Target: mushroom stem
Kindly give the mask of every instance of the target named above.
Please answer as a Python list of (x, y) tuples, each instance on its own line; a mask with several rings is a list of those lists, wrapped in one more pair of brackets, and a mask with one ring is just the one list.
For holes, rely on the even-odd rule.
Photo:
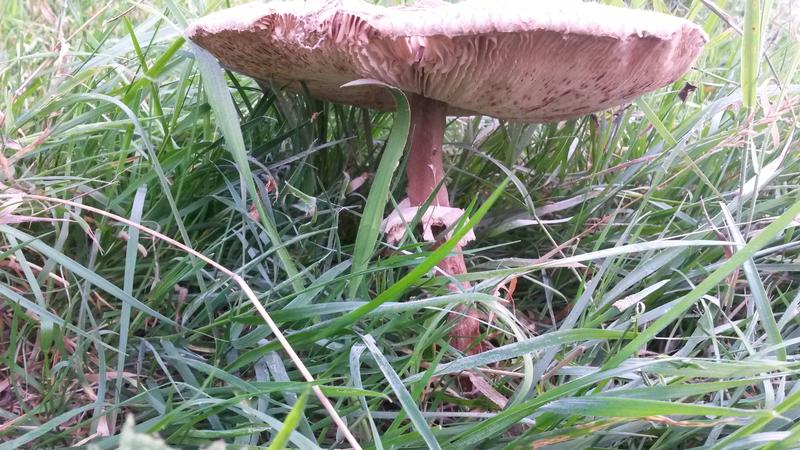
[[(408, 182), (407, 193), (411, 206), (418, 206), (424, 203), (436, 187), (441, 183), (444, 176), (443, 163), (443, 139), (446, 119), (447, 105), (439, 101), (411, 93), (409, 97), (411, 111), (412, 143), (407, 168), (407, 176)], [(448, 192), (443, 182), (432, 202), (432, 206), (449, 206)]]
[[(444, 183), (443, 154), (443, 142), (446, 119), (447, 104), (415, 94), (409, 94), (411, 113), (412, 143), (407, 166), (408, 195), (410, 206), (421, 206), (439, 185), (439, 188), (432, 200), (431, 207), (450, 207), (448, 193)], [(457, 307), (449, 316), (456, 323), (450, 333), (451, 344), (460, 351), (472, 354), (480, 351), (480, 346), (474, 344), (480, 333), (478, 314), (477, 310)], [(467, 271), (460, 245), (454, 249), (456, 255), (445, 258), (438, 265), (441, 270), (451, 275), (465, 274)], [(462, 288), (453, 284), (449, 284), (450, 291), (460, 292)], [(469, 283), (465, 282), (463, 287), (469, 287)]]

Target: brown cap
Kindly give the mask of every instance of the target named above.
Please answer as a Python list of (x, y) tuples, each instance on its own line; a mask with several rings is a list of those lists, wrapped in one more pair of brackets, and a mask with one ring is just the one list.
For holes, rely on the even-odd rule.
[(619, 8), (573, 0), (469, 0), (453, 4), (427, 1), (412, 7), (381, 7), (358, 0), (308, 0), (249, 4), (215, 13), (193, 23), (186, 32), (187, 37), (219, 58), (223, 65), (235, 71), (300, 93), (304, 82), (312, 96), (323, 100), (387, 110), (392, 108), (392, 100), (380, 87), (340, 88), (344, 83), (363, 78), (375, 79), (450, 105), (450, 114), (480, 114), (507, 119), (534, 122), (563, 120), (628, 102), (643, 94), (671, 83), (687, 71), (708, 39), (699, 27), (683, 19), (652, 12)]

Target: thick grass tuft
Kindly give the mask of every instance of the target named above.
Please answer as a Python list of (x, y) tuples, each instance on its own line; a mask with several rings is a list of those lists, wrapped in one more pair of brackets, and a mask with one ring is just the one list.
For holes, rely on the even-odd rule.
[[(455, 235), (474, 225), (478, 239), (466, 251), (472, 290), (455, 294), (428, 271), (449, 251), (408, 240), (390, 247), (376, 234), (377, 221), (404, 197), (402, 170), (388, 170), (401, 152), (407, 117), (330, 104), (279, 92), (263, 93), (253, 81), (224, 71), (180, 36), (187, 21), (226, 3), (166, 0), (148, 2), (0, 0), (0, 449), (81, 446), (113, 449), (133, 439), (179, 448), (205, 447), (221, 439), (231, 448), (346, 448), (348, 429), (363, 448), (637, 448), (782, 449), (800, 446), (800, 243), (797, 228), (800, 223), (800, 7), (791, 0), (632, 0), (626, 4), (681, 15), (703, 26), (711, 42), (686, 78), (626, 106), (560, 124), (525, 125), (480, 118), (453, 118), (447, 127), (449, 188), (457, 205), (473, 212)], [(447, 346), (448, 312), (465, 303), (482, 312), (487, 352), (466, 357)], [(289, 341), (282, 344), (253, 305), (258, 303)], [(135, 433), (158, 434), (162, 442)]]

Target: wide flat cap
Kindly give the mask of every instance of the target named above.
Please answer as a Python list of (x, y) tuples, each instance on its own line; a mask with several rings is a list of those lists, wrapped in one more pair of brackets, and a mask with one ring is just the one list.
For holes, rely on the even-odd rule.
[(309, 0), (249, 4), (211, 14), (193, 23), (186, 31), (187, 37), (216, 56), (226, 68), (300, 93), (304, 84), (312, 96), (324, 100), (386, 110), (393, 108), (392, 99), (381, 89), (373, 87), (340, 88), (344, 83), (363, 78), (377, 79), (411, 93), (439, 100), (449, 105), (451, 114), (481, 114), (506, 119), (534, 122), (562, 120), (619, 105), (675, 81), (688, 70), (707, 40), (705, 33), (691, 22), (659, 13), (613, 7), (574, 0), (469, 0), (458, 3), (421, 2), (414, 6), (381, 7), (358, 0)]

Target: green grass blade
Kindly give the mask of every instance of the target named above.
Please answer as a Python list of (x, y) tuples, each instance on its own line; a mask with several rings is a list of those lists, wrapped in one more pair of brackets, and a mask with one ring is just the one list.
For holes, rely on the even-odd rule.
[(123, 302), (131, 304), (133, 308), (137, 309), (170, 325), (177, 325), (174, 321), (170, 319), (128, 294), (118, 287), (112, 284), (69, 257), (60, 252), (55, 251), (53, 248), (39, 240), (21, 231), (8, 226), (0, 224), (0, 233), (9, 234), (20, 240), (28, 242), (27, 246), (54, 260), (66, 269), (83, 278), (99, 288), (114, 296)]
[(720, 283), (731, 273), (743, 264), (759, 250), (765, 247), (795, 219), (800, 213), (800, 199), (788, 208), (768, 226), (764, 229), (743, 248), (738, 251), (720, 267), (711, 274), (691, 291), (676, 302), (671, 309), (650, 325), (603, 365), (604, 369), (616, 367), (644, 346), (660, 332), (677, 319), (711, 289)]
[(385, 207), (388, 201), (390, 188), (394, 177), (405, 150), (410, 129), (410, 114), (409, 103), (403, 92), (386, 84), (365, 80), (347, 84), (343, 88), (368, 85), (378, 85), (384, 87), (393, 97), (396, 108), (391, 131), (383, 154), (371, 185), (369, 195), (359, 225), (353, 253), (351, 272), (359, 274), (352, 278), (348, 287), (348, 298), (357, 298), (364, 276), (359, 273), (366, 269), (373, 253), (380, 234), (380, 225), (383, 219)]
[(414, 400), (389, 362), (380, 351), (371, 335), (364, 335), (363, 340), (398, 399), (399, 403), (411, 422), (426, 444), (429, 449), (436, 450), (441, 448), (426, 420), (422, 415)]
[(298, 425), (308, 398), (310, 390), (306, 390), (301, 394), (285, 419), (281, 428), (268, 448), (268, 450), (283, 450), (288, 442), (292, 433)]
[[(739, 428), (714, 445), (710, 450), (722, 450), (729, 444), (733, 443), (760, 430), (771, 422), (777, 418), (774, 416), (765, 416), (763, 417), (758, 417), (749, 423)], [(780, 415), (792, 410), (800, 406), (800, 389), (785, 398), (786, 399), (774, 408), (775, 414)]]
[[(626, 336), (624, 332), (596, 329), (571, 329), (552, 332), (523, 341), (517, 342), (476, 354), (458, 359), (452, 362), (439, 365), (434, 372), (435, 376), (462, 372), (479, 367), (489, 365), (501, 361), (520, 357), (546, 348), (590, 340), (603, 340), (622, 339)], [(405, 379), (406, 383), (414, 382), (422, 378), (425, 374), (421, 373)]]
[(91, 409), (94, 405), (90, 404), (75, 408), (61, 414), (23, 434), (17, 438), (1, 443), (0, 444), (0, 450), (15, 450), (22, 447), (26, 444), (57, 429), (57, 428), (71, 419)]
[[(354, 386), (358, 389), (363, 389), (363, 385), (360, 360), (363, 353), (366, 349), (365, 345), (358, 344), (351, 347), (348, 361), (351, 376)], [(384, 448), (381, 440), (380, 433), (376, 425), (365, 396), (361, 395), (359, 398), (359, 402), (364, 413), (367, 417), (372, 435), (372, 439), (377, 450), (383, 450)]]
[[(778, 360), (782, 361), (786, 361), (786, 349), (781, 345), (783, 341), (780, 330), (776, 321), (772, 310), (772, 306), (757, 267), (752, 257), (746, 260), (743, 264), (743, 269), (751, 290), (751, 295), (756, 307), (760, 320), (767, 335), (767, 339), (768, 343), (774, 346), (778, 346), (777, 353)], [(730, 212), (724, 204), (721, 207), (728, 231), (737, 245), (737, 249), (741, 250), (741, 248), (747, 244)]]
[(260, 220), (273, 246), (277, 247), (277, 254), (288, 276), (292, 281), (293, 288), (297, 291), (304, 289), (304, 282), (298, 275), (298, 271), (288, 250), (282, 246), (282, 240), (277, 228), (268, 215), (255, 183), (248, 159), (236, 109), (228, 91), (220, 66), (210, 53), (194, 44), (190, 44), (196, 59), (199, 71), (202, 77), (202, 82), (212, 108), (215, 112), (216, 122), (225, 139), (226, 147), (235, 161), (243, 186), (242, 199), (246, 198), (245, 192), (249, 194), (249, 198), (255, 204)]
[(761, 16), (760, 12), (761, 0), (745, 0), (745, 10), (741, 51), (741, 63), (740, 80), (743, 97), (743, 105), (749, 110), (753, 109), (756, 105), (757, 99), (757, 88), (759, 69), (761, 63), (760, 56), (761, 36), (762, 32), (761, 27)]
[(565, 415), (597, 416), (604, 417), (643, 417), (661, 415), (676, 415), (734, 417), (775, 417), (771, 411), (757, 410), (750, 410), (670, 402), (654, 400), (592, 396), (593, 397), (578, 397), (559, 400), (545, 406), (540, 410)]
[[(339, 448), (344, 444), (333, 417), (343, 417), (365, 449), (428, 447), (409, 416), (425, 425), (439, 446), (454, 450), (514, 448), (696, 448), (724, 450), (796, 448), (800, 429), (793, 421), (800, 406), (800, 229), (796, 220), (781, 231), (767, 227), (799, 200), (800, 170), (796, 138), (800, 83), (796, 0), (599, 0), (625, 8), (650, 9), (693, 21), (710, 37), (701, 55), (679, 80), (618, 107), (555, 123), (528, 124), (487, 117), (449, 116), (445, 135), (450, 189), (475, 200), (454, 230), (460, 230), (506, 177), (510, 184), (475, 227), (476, 242), (463, 250), (473, 263), (469, 272), (452, 278), (434, 273), (437, 262), (455, 251), (410, 239), (397, 250), (385, 248), (378, 227), (405, 177), (389, 169), (403, 159), (409, 137), (405, 115), (320, 100), (318, 89), (275, 81), (267, 85), (219, 65), (184, 40), (188, 22), (242, 0), (127, 2), (88, 0), (51, 1), (1, 0), (0, 7), (0, 128), (0, 424), (0, 445), (36, 448), (92, 447), (113, 450), (119, 446), (121, 417), (131, 415), (138, 433), (159, 433), (171, 448), (206, 448), (216, 439), (238, 447)], [(456, 304), (480, 310), (487, 352), (467, 356), (446, 345)], [(147, 251), (136, 254), (129, 226), (107, 218), (102, 211), (131, 219), (180, 241), (221, 266), (210, 267), (163, 241), (139, 236)], [(299, 354), (314, 383), (289, 364), (252, 304), (263, 305)], [(281, 430), (289, 430), (299, 394), (319, 388), (336, 406), (308, 398), (288, 440), (272, 443)], [(340, 89), (381, 97), (393, 109), (391, 88), (367, 85)], [(442, 53), (431, 40), (423, 43), (422, 66)], [(370, 334), (384, 364), (383, 371), (360, 339)], [(463, 372), (480, 377), (473, 392), (463, 391)], [(256, 292), (256, 302), (246, 301), (232, 280)], [(472, 285), (466, 292), (450, 292), (454, 279)], [(401, 408), (397, 393), (406, 389), (412, 400)], [(265, 37), (280, 24), (263, 22)], [(61, 204), (68, 199), (95, 212)], [(18, 203), (16, 190), (32, 198)]]
[[(114, 402), (118, 404), (124, 381), (124, 370), (127, 357), (127, 348), (131, 318), (131, 305), (124, 302), (121, 308), (119, 323), (120, 327), (117, 360), (117, 374), (115, 386)], [(140, 233), (138, 228), (129, 226), (127, 233), (128, 237), (126, 245), (125, 264), (123, 279), (123, 291), (132, 297), (133, 293), (139, 250), (139, 239)], [(137, 224), (141, 223), (147, 191), (146, 185), (137, 190), (133, 203), (129, 220)], [(116, 414), (112, 415), (116, 419)]]
[[(386, 302), (395, 301), (418, 280), (427, 274), (458, 245), (459, 241), (482, 219), (504, 191), (510, 181), (506, 178), (467, 222), (453, 231), (452, 237), (442, 244), (417, 266), (402, 278), (382, 292), (372, 300), (354, 310), (335, 319), (323, 329), (311, 331), (301, 331), (288, 337), (289, 341), (294, 344), (298, 344), (312, 342), (338, 334)], [(273, 342), (245, 355), (228, 366), (228, 371), (243, 367), (269, 351), (273, 351), (279, 348), (278, 344)]]

